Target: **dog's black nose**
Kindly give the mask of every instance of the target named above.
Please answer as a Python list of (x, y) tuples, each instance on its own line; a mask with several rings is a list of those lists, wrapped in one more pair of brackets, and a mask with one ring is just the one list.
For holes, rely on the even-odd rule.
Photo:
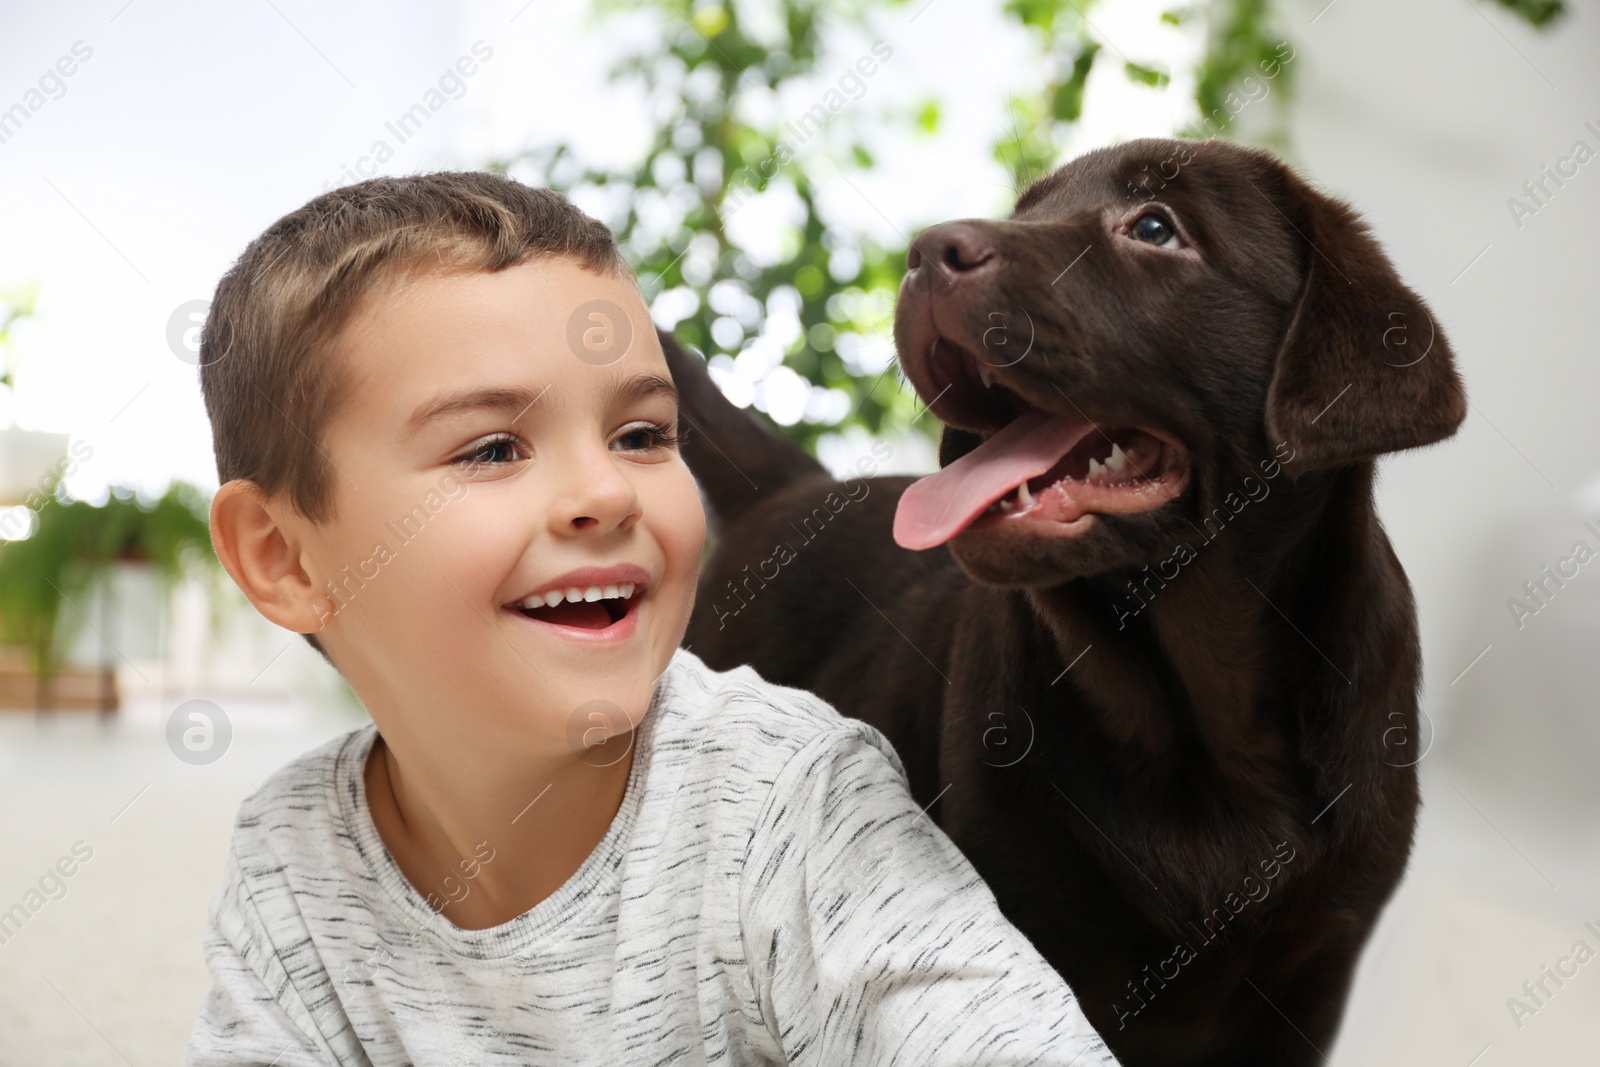
[(948, 280), (953, 280), (953, 275), (971, 272), (994, 264), (998, 259), (998, 252), (989, 237), (976, 225), (962, 220), (933, 226), (923, 231), (912, 243), (908, 253), (908, 268), (915, 270), (926, 260), (941, 269), (937, 272)]

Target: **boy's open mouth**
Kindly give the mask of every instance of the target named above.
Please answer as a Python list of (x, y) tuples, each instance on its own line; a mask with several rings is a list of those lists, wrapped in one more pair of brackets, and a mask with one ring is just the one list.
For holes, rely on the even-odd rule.
[(635, 582), (556, 589), (530, 596), (514, 606), (524, 616), (547, 624), (585, 630), (600, 631), (620, 622), (636, 609), (635, 592), (640, 591)]

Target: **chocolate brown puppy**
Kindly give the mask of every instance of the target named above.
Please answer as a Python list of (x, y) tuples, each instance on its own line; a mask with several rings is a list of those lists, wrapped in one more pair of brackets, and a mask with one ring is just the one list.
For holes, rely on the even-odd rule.
[[(663, 336), (690, 428), (687, 456), (711, 504), (721, 542), (705, 572), (687, 642), (713, 667), (750, 663), (767, 679), (812, 690), (884, 731), (904, 760), (916, 795), (984, 876), (1004, 910), (1069, 982), (1121, 1061), (1131, 1066), (1313, 1064), (1332, 1047), (1358, 953), (1406, 867), (1419, 797), (1414, 766), (1420, 657), (1412, 593), (1373, 507), (1375, 456), (1448, 438), (1464, 418), (1466, 399), (1444, 335), (1350, 206), (1319, 192), (1273, 155), (1221, 141), (1140, 140), (1085, 155), (1028, 187), (1008, 219), (942, 223), (915, 239), (898, 303), (895, 334), (903, 373), (944, 424), (940, 472), (925, 479), (850, 477), (842, 482), (720, 396), (701, 363)], [(882, 444), (857, 467), (870, 476), (888, 451)]]

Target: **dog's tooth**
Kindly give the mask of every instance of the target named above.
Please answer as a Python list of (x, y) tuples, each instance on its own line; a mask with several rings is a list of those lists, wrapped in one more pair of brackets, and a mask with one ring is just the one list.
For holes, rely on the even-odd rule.
[(1088, 464), (1087, 478), (1090, 480), (1098, 479), (1104, 475), (1106, 468), (1096, 459), (1091, 457)]
[(1010, 511), (1012, 506), (1009, 496), (998, 500), (998, 505), (1001, 511)]
[(995, 379), (991, 369), (988, 365), (980, 362), (978, 370), (981, 381), (986, 388), (992, 387)]
[(1021, 507), (1026, 508), (1033, 506), (1034, 500), (1030, 492), (1026, 480), (1017, 486), (1017, 496), (1018, 502)]
[(552, 590), (543, 595), (543, 600), (546, 606), (552, 607), (562, 602), (565, 598), (566, 594), (561, 590)]
[(1114, 470), (1120, 472), (1126, 467), (1128, 458), (1119, 445), (1114, 443), (1113, 447), (1109, 460), (1106, 465), (1107, 469)]

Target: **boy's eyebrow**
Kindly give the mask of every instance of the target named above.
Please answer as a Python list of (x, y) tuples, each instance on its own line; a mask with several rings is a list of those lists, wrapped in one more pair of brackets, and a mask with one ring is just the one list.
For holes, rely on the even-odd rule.
[(420, 430), (424, 424), (439, 416), (466, 410), (486, 409), (495, 410), (512, 410), (520, 414), (540, 399), (549, 390), (548, 386), (536, 393), (521, 386), (473, 389), (447, 394), (424, 403), (408, 418), (402, 432), (402, 436), (409, 436)]
[[(467, 390), (438, 397), (422, 405), (407, 419), (402, 436), (409, 436), (420, 430), (424, 424), (439, 416), (465, 410), (511, 410), (520, 415), (543, 397), (549, 390), (548, 386), (536, 393), (523, 387), (496, 387)], [(672, 380), (656, 375), (639, 375), (614, 382), (608, 398), (610, 404), (628, 403), (659, 395), (677, 403), (678, 393)]]
[(638, 375), (633, 377), (617, 381), (612, 387), (609, 398), (612, 404), (632, 402), (660, 395), (670, 400), (676, 405), (678, 398), (678, 392), (672, 380), (656, 375)]

